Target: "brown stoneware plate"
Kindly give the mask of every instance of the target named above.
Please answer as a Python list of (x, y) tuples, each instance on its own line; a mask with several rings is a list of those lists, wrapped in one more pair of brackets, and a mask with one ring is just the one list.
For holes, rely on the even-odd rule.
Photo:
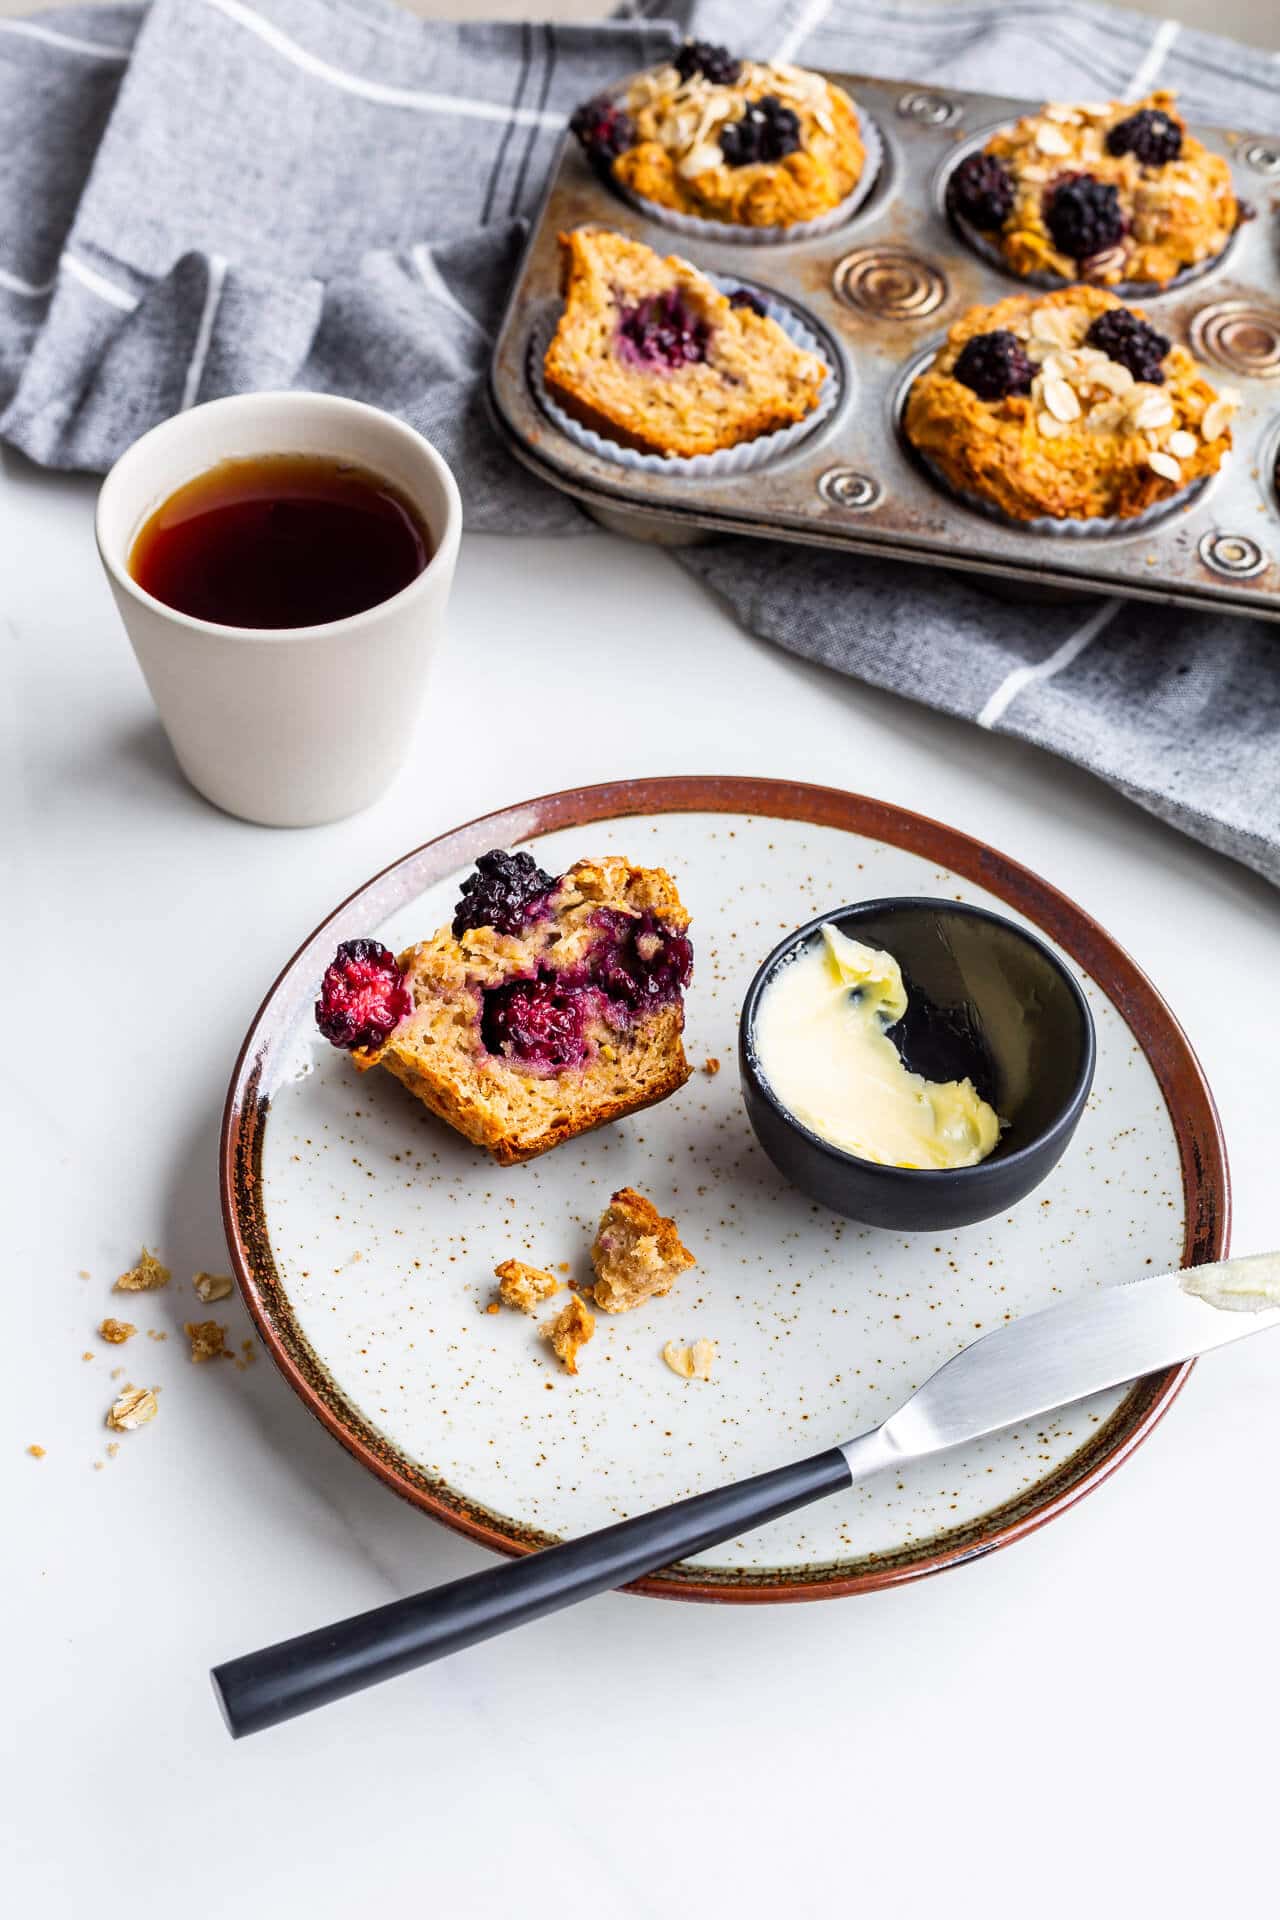
[[(1184, 1034), (1143, 973), (1082, 911), (1031, 872), (956, 831), (886, 804), (835, 790), (755, 779), (675, 778), (612, 784), (547, 796), (464, 825), (399, 859), (339, 907), (284, 968), (249, 1031), (229, 1089), (221, 1147), (222, 1205), (239, 1284), (276, 1364), (313, 1413), (376, 1475), (426, 1512), (498, 1551), (518, 1553), (822, 1449), (878, 1422), (978, 1330), (1081, 1292), (1226, 1253), (1229, 1179), (1213, 1101)], [(737, 1088), (736, 1031), (741, 1000), (759, 962), (787, 930), (850, 900), (908, 894), (957, 897), (1025, 921), (1065, 958), (1086, 992), (1098, 1034), (1096, 1079), (1075, 1139), (1048, 1181), (1008, 1214), (972, 1227), (915, 1235), (862, 1228), (817, 1207), (783, 1181), (754, 1141)], [(521, 845), (553, 872), (579, 857), (617, 851), (672, 870), (695, 921), (687, 1042), (698, 1071), (666, 1104), (505, 1171), (427, 1114), (388, 1074), (360, 1076), (316, 1035), (311, 1012), (322, 971), (339, 940), (369, 934), (398, 949), (449, 919), (464, 871), (488, 847)], [(1177, 1367), (1038, 1423), (862, 1486), (640, 1583), (637, 1590), (664, 1597), (732, 1601), (811, 1599), (859, 1592), (938, 1570), (1010, 1542), (1063, 1511), (1126, 1459), (1168, 1407), (1187, 1371)], [(628, 1316), (603, 1316), (576, 1379), (563, 1374), (525, 1315), (489, 1312), (495, 1263), (514, 1254), (587, 1280), (591, 1230), (612, 1190), (636, 1185), (676, 1218), (698, 1262), (667, 1296)], [(665, 1342), (716, 1341), (713, 1380), (683, 1381), (662, 1363)]]

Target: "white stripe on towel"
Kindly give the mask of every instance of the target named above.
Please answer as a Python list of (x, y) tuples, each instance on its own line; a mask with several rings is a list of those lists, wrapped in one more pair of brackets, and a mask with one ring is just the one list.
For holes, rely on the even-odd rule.
[(1074, 661), (1108, 625), (1119, 609), (1120, 601), (1113, 598), (1094, 611), (1086, 622), (1037, 665), (1020, 667), (1011, 671), (995, 690), (977, 716), (977, 724), (986, 729), (993, 728), (1016, 697), (1029, 685), (1050, 679)]
[(129, 57), (128, 51), (76, 37), (30, 21), (3, 19), (0, 23), (0, 31), (22, 36), (64, 50), (78, 53), (112, 63), (125, 64)]
[(1180, 32), (1180, 22), (1166, 18), (1159, 23), (1148, 48), (1124, 95), (1126, 101), (1136, 101), (1148, 92), (1162, 67), (1169, 51)]
[(796, 22), (787, 30), (772, 56), (773, 64), (785, 64), (791, 62), (800, 47), (825, 19), (831, 8), (834, 0), (809, 0)]
[(502, 106), (493, 103), (397, 87), (353, 75), (327, 63), (284, 34), (278, 28), (238, 0), (204, 0), (209, 5), (256, 36), (268, 46), (306, 72), (352, 94), (382, 104), (414, 110), (517, 125), (559, 128), (565, 124), (565, 115), (527, 108)]
[(208, 258), (208, 281), (195, 342), (185, 378), (180, 410), (184, 411), (190, 408), (196, 400), (208, 353), (217, 309), (228, 269), (228, 261), (218, 253), (209, 253)]
[(140, 303), (138, 298), (115, 284), (69, 252), (64, 252), (60, 261), (61, 268), (68, 272), (86, 288), (108, 303), (125, 312), (133, 312)]
[(40, 298), (51, 292), (56, 283), (56, 277), (40, 285), (27, 282), (3, 269), (0, 269), (0, 287), (19, 296), (30, 298)]

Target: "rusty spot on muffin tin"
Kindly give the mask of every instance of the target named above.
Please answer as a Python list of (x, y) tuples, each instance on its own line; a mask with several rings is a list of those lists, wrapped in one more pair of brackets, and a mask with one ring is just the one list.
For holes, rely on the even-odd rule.
[[(960, 151), (956, 125), (990, 130), (1042, 104), (834, 73), (886, 133), (882, 172), (866, 203), (843, 228), (818, 238), (764, 245), (745, 243), (728, 226), (675, 244), (701, 268), (764, 286), (791, 302), (831, 347), (843, 377), (842, 402), (799, 445), (741, 475), (686, 477), (632, 469), (575, 445), (539, 408), (527, 378), (527, 344), (536, 321), (560, 303), (557, 233), (582, 222), (602, 223), (667, 253), (674, 236), (619, 199), (589, 168), (572, 142), (563, 147), (512, 291), (491, 367), (489, 397), (498, 428), (514, 457), (617, 529), (684, 543), (719, 532), (798, 542), (1004, 579), (1026, 598), (1092, 591), (1280, 619), (1272, 567), (1251, 574), (1213, 567), (1200, 556), (1201, 538), (1275, 511), (1270, 471), (1248, 460), (1244, 451), (1272, 418), (1275, 392), (1267, 326), (1280, 343), (1280, 290), (1267, 222), (1258, 219), (1238, 227), (1227, 253), (1198, 273), (1194, 287), (1143, 295), (1140, 304), (1162, 330), (1187, 339), (1198, 312), (1222, 312), (1228, 324), (1214, 333), (1242, 390), (1234, 456), (1194, 499), (1154, 525), (1070, 538), (990, 517), (948, 494), (903, 447), (897, 406), (905, 369), (940, 345), (946, 322), (969, 305), (993, 304), (1021, 286), (1007, 270), (980, 257), (955, 235), (942, 206), (942, 183)], [(1257, 185), (1244, 160), (1250, 134), (1196, 126), (1196, 135), (1233, 165), (1238, 198)], [(858, 495), (842, 501), (829, 472), (858, 475)], [(903, 104), (918, 99), (956, 107), (945, 121)], [(858, 503), (864, 486), (876, 491), (873, 514)]]

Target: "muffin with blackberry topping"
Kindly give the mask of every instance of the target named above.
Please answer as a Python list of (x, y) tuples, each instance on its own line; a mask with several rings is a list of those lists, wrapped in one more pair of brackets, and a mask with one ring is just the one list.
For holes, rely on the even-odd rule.
[(790, 227), (813, 220), (839, 207), (862, 181), (868, 155), (857, 110), (849, 96), (823, 76), (794, 66), (735, 59), (724, 47), (687, 40), (670, 64), (640, 74), (619, 98), (602, 97), (580, 106), (569, 124), (596, 170), (631, 195), (676, 214), (749, 228)]
[(971, 309), (952, 328), (935, 360), (910, 388), (903, 424), (907, 438), (949, 486), (1017, 521), (1130, 519), (1173, 499), (1218, 468), (1231, 446), (1230, 420), (1237, 398), (1229, 389), (1215, 391), (1190, 353), (1158, 330), (1145, 315), (1099, 287), (1078, 285), (1041, 296), (1014, 295), (992, 307)]
[(755, 298), (723, 293), (694, 267), (676, 256), (662, 257), (643, 244), (604, 229), (580, 228), (560, 237), (566, 306), (543, 360), (546, 394), (572, 419), (620, 447), (684, 459), (717, 452), (800, 423), (816, 408), (829, 370), (822, 358), (799, 347)]
[(529, 854), (494, 850), (483, 856), (463, 888), (451, 924), (397, 956), (373, 939), (344, 942), (325, 972), (315, 1010), (318, 1029), (363, 1072), (379, 1064), (398, 1078), (434, 1113), (505, 1166), (532, 1158), (565, 1140), (662, 1100), (682, 1086), (692, 1072), (682, 1048), (683, 996), (693, 971), (688, 916), (669, 874), (613, 856), (578, 862), (559, 878), (541, 870)]
[(1108, 284), (1167, 286), (1181, 273), (1210, 261), (1224, 249), (1240, 217), (1227, 162), (1194, 139), (1176, 112), (1174, 94), (1156, 91), (1140, 103), (1050, 104), (996, 134), (954, 169), (947, 186), (948, 207), (961, 230), (983, 250), (992, 248), (1015, 273)]

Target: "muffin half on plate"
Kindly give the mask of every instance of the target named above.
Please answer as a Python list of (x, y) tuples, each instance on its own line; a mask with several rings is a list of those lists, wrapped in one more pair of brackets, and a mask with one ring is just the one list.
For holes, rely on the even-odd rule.
[(559, 879), (540, 870), (530, 854), (495, 850), (483, 856), (464, 886), (451, 924), (397, 956), (373, 939), (344, 942), (324, 976), (315, 1019), (326, 1039), (349, 1052), (358, 1070), (384, 1066), (451, 1127), (507, 1165), (533, 1158), (567, 1139), (664, 1099), (687, 1080), (691, 1071), (683, 1050), (683, 994), (693, 971), (688, 915), (668, 873), (614, 856), (578, 862)]

